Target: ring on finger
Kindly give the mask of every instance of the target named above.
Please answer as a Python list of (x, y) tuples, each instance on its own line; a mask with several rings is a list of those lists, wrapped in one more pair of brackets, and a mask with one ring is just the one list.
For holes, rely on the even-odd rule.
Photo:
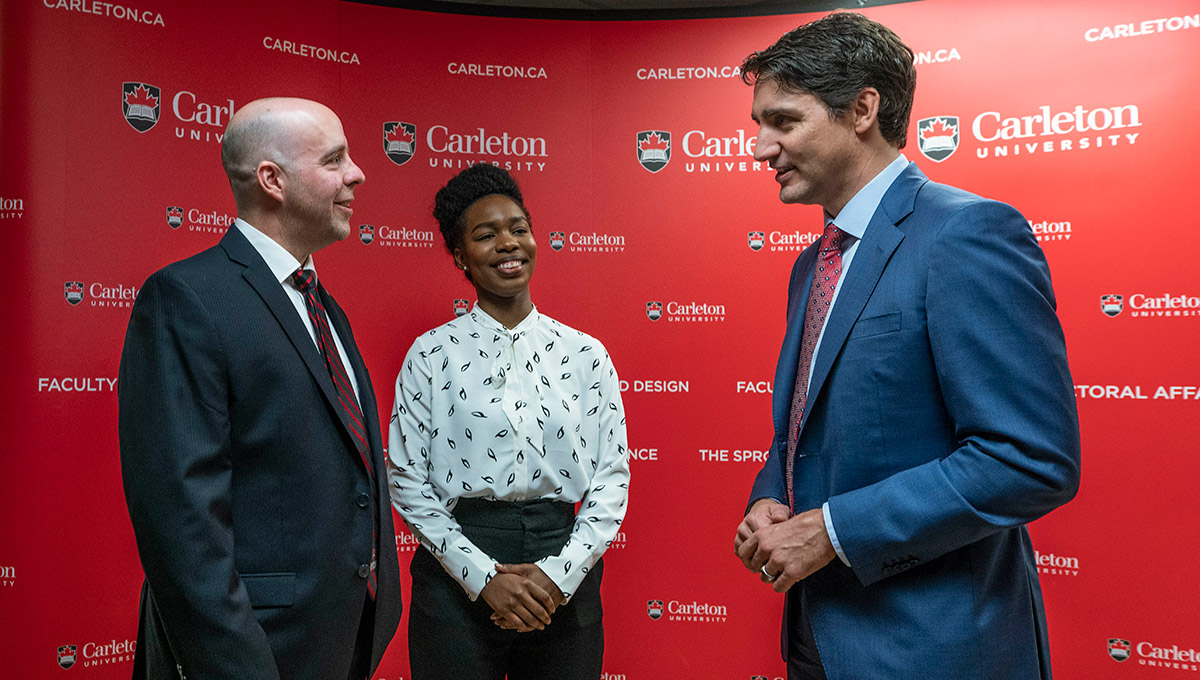
[(778, 579), (779, 575), (777, 574), (772, 574), (768, 572), (765, 565), (759, 569), (763, 579), (768, 583), (774, 583)]

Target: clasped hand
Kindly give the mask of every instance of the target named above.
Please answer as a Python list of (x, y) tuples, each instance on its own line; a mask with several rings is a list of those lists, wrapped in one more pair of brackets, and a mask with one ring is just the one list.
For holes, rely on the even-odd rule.
[(752, 507), (738, 527), (734, 542), (735, 553), (747, 569), (759, 573), (761, 581), (772, 585), (776, 592), (785, 592), (798, 582), (828, 564), (836, 555), (825, 526), (822, 510), (818, 508), (793, 516), (787, 507), (772, 499), (760, 499)]
[(558, 607), (567, 601), (558, 586), (534, 563), (517, 564), (496, 564), (497, 573), (479, 593), (494, 611), (490, 619), (501, 628), (523, 632), (542, 630), (551, 623), (551, 615)]

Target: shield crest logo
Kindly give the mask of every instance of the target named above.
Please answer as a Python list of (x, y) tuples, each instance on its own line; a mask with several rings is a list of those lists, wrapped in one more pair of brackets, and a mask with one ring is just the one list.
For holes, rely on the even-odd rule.
[(955, 116), (939, 116), (919, 120), (917, 126), (918, 147), (921, 153), (926, 157), (935, 162), (942, 162), (954, 154), (958, 147), (960, 138), (959, 131), (959, 119)]
[(359, 232), (360, 239), (364, 245), (368, 245), (372, 243), (375, 237), (375, 226), (368, 224), (360, 225)]
[(660, 600), (648, 600), (647, 605), (647, 612), (649, 617), (653, 620), (657, 620), (661, 618), (663, 613), (663, 602)]
[(762, 675), (755, 675), (751, 677), (751, 680), (767, 680), (767, 677)]
[(1108, 294), (1101, 296), (1101, 306), (1103, 313), (1110, 317), (1115, 317), (1123, 311), (1123, 295)]
[(1130, 657), (1130, 642), (1127, 640), (1113, 638), (1108, 640), (1107, 647), (1109, 656), (1118, 662), (1122, 662), (1126, 660)]
[(416, 128), (414, 124), (397, 121), (383, 123), (383, 146), (385, 153), (390, 160), (398, 166), (403, 165), (409, 161), (415, 153), (416, 147)]
[(148, 84), (137, 82), (124, 82), (122, 86), (122, 115), (132, 128), (141, 133), (146, 132), (155, 126), (159, 120), (161, 93), (160, 88)]
[(462, 316), (468, 313), (469, 309), (469, 301), (466, 299), (454, 299), (453, 304), (453, 308), (455, 316), (458, 317)]
[(651, 321), (657, 321), (662, 316), (663, 304), (661, 301), (651, 301), (646, 303), (646, 314)]
[(748, 244), (751, 250), (756, 252), (761, 250), (764, 246), (765, 240), (765, 234), (761, 231), (752, 231), (748, 233)]
[(550, 243), (553, 250), (560, 251), (565, 247), (565, 236), (564, 232), (558, 231), (550, 232)]
[(181, 226), (182, 222), (183, 212), (182, 208), (177, 206), (168, 206), (166, 209), (166, 217), (168, 225), (172, 228), (176, 229)]
[(64, 293), (66, 301), (73, 306), (79, 304), (83, 298), (83, 282), (70, 281), (64, 283)]
[(64, 645), (57, 648), (57, 660), (59, 665), (64, 669), (69, 669), (75, 664), (77, 655), (77, 649), (76, 645)]
[(636, 138), (636, 147), (637, 157), (641, 166), (652, 173), (656, 173), (666, 167), (671, 157), (671, 133), (664, 131), (652, 130), (638, 132)]

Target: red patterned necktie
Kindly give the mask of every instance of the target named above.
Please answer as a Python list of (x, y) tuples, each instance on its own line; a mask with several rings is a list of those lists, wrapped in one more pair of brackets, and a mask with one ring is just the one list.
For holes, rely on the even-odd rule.
[[(340, 405), (348, 417), (350, 431), (367, 472), (372, 492), (372, 499), (376, 501), (375, 471), (371, 463), (370, 447), (367, 439), (364, 417), (332, 335), (326, 312), (317, 294), (316, 272), (299, 268), (292, 276), (294, 286), (302, 293), (310, 320), (316, 332), (318, 346), (337, 391)], [(376, 559), (378, 543), (374, 519), (372, 519), (372, 557), (367, 578), (370, 595), (374, 600), (376, 587)]]
[(841, 245), (845, 234), (831, 222), (826, 225), (822, 238), (805, 312), (801, 345), (789, 418), (790, 426), (786, 454), (786, 486), (789, 509), (795, 510), (793, 478), (798, 433), (806, 402), (811, 364), (842, 270), (842, 258)]

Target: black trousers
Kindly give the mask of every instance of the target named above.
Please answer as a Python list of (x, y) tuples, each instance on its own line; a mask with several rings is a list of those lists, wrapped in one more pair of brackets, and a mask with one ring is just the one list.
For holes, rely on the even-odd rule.
[[(598, 562), (566, 605), (558, 607), (545, 630), (522, 633), (501, 629), (490, 620), (492, 609), (481, 597), (473, 602), (426, 548), (417, 549), (411, 565), (412, 580), (409, 634), (409, 657), (413, 680), (557, 680), (597, 680), (601, 673), (604, 643), (600, 597), (602, 562)], [(465, 536), (499, 563), (529, 563), (562, 550), (574, 524), (573, 504), (548, 501), (513, 503), (461, 499), (453, 512)]]
[(786, 595), (785, 610), (785, 654), (788, 680), (827, 680), (813, 634), (805, 600), (806, 594), (802, 583), (798, 583), (791, 588)]
[(372, 651), (374, 632), (375, 602), (368, 597), (364, 605), (359, 628), (351, 661), (351, 668), (348, 674), (348, 680), (369, 680), (371, 673)]

